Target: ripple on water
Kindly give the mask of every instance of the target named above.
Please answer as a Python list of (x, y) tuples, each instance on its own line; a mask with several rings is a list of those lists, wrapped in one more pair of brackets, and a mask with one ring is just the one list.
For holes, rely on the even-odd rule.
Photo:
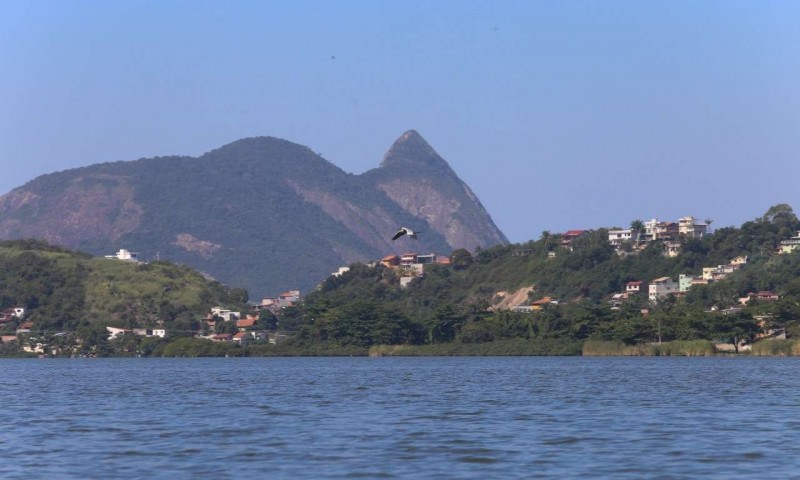
[[(732, 359), (446, 358), (386, 358), (378, 362), (354, 358), (312, 358), (303, 359), (164, 359), (69, 361), (9, 361), (3, 366), (11, 381), (3, 386), (4, 398), (12, 398), (0, 412), (0, 454), (6, 461), (0, 468), (0, 478), (195, 478), (421, 478), (501, 478), (605, 476), (611, 478), (700, 478), (731, 469), (737, 478), (791, 478), (800, 470), (800, 378), (792, 374), (800, 363), (792, 359)], [(253, 382), (267, 371), (269, 381)]]

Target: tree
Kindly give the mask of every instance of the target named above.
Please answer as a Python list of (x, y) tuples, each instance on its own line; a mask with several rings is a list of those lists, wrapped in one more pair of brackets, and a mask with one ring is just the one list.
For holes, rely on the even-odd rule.
[(630, 226), (632, 239), (635, 245), (638, 246), (640, 242), (640, 235), (643, 229), (644, 229), (644, 225), (643, 221), (639, 219), (636, 219), (632, 221)]
[(454, 269), (458, 270), (462, 270), (468, 268), (473, 262), (473, 258), (471, 253), (467, 250), (462, 248), (454, 250), (451, 255), (451, 262)]

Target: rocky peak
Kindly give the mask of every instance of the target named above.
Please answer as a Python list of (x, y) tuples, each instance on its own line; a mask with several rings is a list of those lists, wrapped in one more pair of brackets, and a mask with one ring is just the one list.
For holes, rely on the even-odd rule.
[(402, 166), (412, 166), (417, 167), (424, 166), (451, 169), (447, 163), (427, 142), (416, 130), (408, 130), (394, 142), (392, 146), (385, 155), (380, 165), (382, 167), (389, 167), (397, 165)]

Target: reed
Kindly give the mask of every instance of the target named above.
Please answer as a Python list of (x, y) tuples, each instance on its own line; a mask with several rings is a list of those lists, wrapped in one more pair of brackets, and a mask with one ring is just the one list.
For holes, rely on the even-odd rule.
[(675, 341), (658, 344), (645, 344), (627, 345), (620, 341), (589, 340), (583, 343), (582, 355), (587, 356), (713, 356), (716, 352), (712, 342), (705, 340)]
[(468, 344), (455, 342), (433, 345), (378, 345), (370, 348), (370, 356), (570, 356), (581, 355), (580, 343), (571, 340), (553, 339), (538, 339), (534, 340), (520, 339), (508, 339), (482, 343), (472, 343)]
[(800, 341), (796, 340), (786, 340), (770, 339), (768, 340), (762, 340), (754, 343), (750, 352), (751, 355), (758, 356), (796, 356), (800, 355)]

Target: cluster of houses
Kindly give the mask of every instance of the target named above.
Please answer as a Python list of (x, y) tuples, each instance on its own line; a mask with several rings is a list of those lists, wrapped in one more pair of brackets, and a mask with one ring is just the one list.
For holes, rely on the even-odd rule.
[(664, 222), (654, 219), (642, 223), (642, 228), (612, 229), (608, 230), (608, 241), (619, 253), (623, 252), (623, 246), (630, 244), (633, 250), (645, 248), (650, 243), (657, 240), (663, 241), (666, 255), (672, 257), (679, 255), (681, 246), (679, 238), (698, 238), (710, 233), (709, 221), (702, 222), (697, 220), (692, 216), (686, 216), (679, 219), (677, 223), (669, 221)]
[(400, 277), (400, 286), (404, 288), (415, 278), (423, 277), (425, 266), (433, 264), (446, 265), (450, 265), (450, 258), (446, 256), (438, 256), (433, 253), (427, 254), (405, 253), (399, 256), (394, 254), (383, 257), (378, 263), (386, 268), (397, 271)]

